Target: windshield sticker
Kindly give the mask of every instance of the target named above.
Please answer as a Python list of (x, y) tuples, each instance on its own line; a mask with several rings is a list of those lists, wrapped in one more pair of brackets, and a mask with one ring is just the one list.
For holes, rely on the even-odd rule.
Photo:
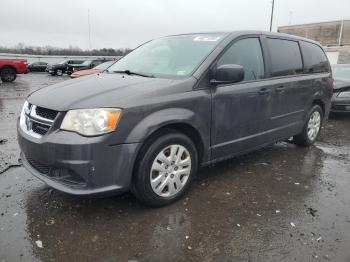
[(198, 36), (194, 38), (193, 41), (201, 41), (210, 42), (214, 42), (218, 41), (221, 37), (207, 36)]
[(177, 75), (185, 75), (186, 73), (186, 71), (182, 70), (178, 71), (177, 70)]

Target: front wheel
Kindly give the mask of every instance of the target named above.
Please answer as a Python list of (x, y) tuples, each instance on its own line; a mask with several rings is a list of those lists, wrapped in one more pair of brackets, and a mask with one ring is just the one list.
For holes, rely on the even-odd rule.
[(177, 200), (183, 196), (190, 186), (197, 170), (198, 158), (195, 146), (191, 140), (183, 134), (179, 133), (170, 133), (151, 141), (146, 142), (144, 149), (140, 154), (142, 156), (134, 175), (133, 192), (136, 197), (143, 202), (151, 206), (156, 207), (167, 205)]
[(16, 78), (16, 73), (15, 69), (7, 67), (8, 68), (3, 68), (1, 71), (0, 76), (1, 74), (1, 80), (4, 82), (13, 82)]
[(293, 141), (297, 144), (303, 146), (309, 146), (315, 143), (319, 134), (321, 129), (323, 116), (323, 112), (322, 108), (318, 105), (314, 105), (311, 109), (308, 114), (306, 123), (305, 124), (301, 133), (293, 137)]
[(63, 75), (63, 71), (59, 69), (56, 71), (56, 75), (58, 76), (62, 76)]

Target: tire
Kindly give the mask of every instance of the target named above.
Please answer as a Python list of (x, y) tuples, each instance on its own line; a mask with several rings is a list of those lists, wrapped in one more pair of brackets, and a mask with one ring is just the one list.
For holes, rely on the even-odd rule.
[[(293, 137), (293, 142), (298, 145), (306, 147), (311, 145), (314, 144), (318, 137), (322, 126), (323, 118), (324, 114), (322, 108), (318, 105), (313, 105), (308, 114), (306, 120), (306, 122), (301, 133)], [(313, 132), (309, 131), (314, 128)]]
[[(181, 133), (170, 132), (155, 139), (147, 141), (143, 147), (136, 162), (132, 190), (133, 194), (142, 202), (153, 207), (159, 207), (173, 203), (183, 196), (189, 188), (194, 178), (197, 171), (198, 161), (198, 154), (195, 146), (191, 139)], [(174, 156), (173, 161), (170, 160), (171, 156), (170, 154), (172, 150), (179, 154)], [(166, 158), (159, 157), (162, 151)], [(151, 176), (154, 182), (151, 185)], [(163, 159), (160, 162), (159, 158)]]
[(58, 70), (55, 71), (57, 76), (62, 76), (63, 74), (63, 70), (58, 69)]
[(16, 78), (16, 70), (10, 67), (6, 67), (2, 69), (1, 70), (1, 74), (0, 72), (1, 78), (1, 80), (4, 82), (13, 82)]

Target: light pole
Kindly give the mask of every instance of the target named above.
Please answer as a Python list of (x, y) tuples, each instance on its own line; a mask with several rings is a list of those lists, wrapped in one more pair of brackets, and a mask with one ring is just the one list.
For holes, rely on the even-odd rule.
[(271, 11), (270, 26), (270, 33), (272, 30), (273, 17), (274, 9), (274, 0), (272, 0), (272, 7)]
[(90, 9), (88, 9), (88, 30), (89, 44), (89, 50), (91, 50), (91, 32), (90, 17)]

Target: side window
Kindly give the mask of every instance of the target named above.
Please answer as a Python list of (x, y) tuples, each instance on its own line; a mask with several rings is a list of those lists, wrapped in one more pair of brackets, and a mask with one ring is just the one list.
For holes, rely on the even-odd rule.
[(217, 65), (230, 64), (237, 64), (242, 66), (244, 70), (244, 81), (260, 79), (264, 78), (264, 63), (263, 58), (262, 51), (259, 38), (248, 38), (239, 40), (226, 50), (224, 54), (220, 58), (217, 63)]
[(330, 68), (328, 60), (325, 54), (321, 48), (318, 45), (307, 42), (302, 41), (301, 43), (301, 47), (303, 55), (306, 72), (312, 74), (312, 73), (316, 73), (329, 72)]
[(301, 55), (299, 46), (297, 42), (289, 40), (267, 38), (267, 42), (269, 49), (271, 61), (271, 76), (274, 77), (281, 76), (294, 75), (303, 73), (303, 68)]
[(102, 61), (95, 60), (97, 61), (93, 61), (91, 66), (92, 68), (97, 66), (98, 65), (102, 63)]

